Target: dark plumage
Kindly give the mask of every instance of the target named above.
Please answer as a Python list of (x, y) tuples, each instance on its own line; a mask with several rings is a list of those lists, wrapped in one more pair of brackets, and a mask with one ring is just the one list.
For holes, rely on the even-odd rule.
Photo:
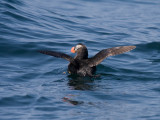
[(94, 76), (94, 74), (96, 70), (96, 66), (101, 63), (104, 59), (110, 56), (112, 56), (124, 53), (125, 52), (127, 52), (137, 47), (135, 46), (124, 46), (116, 47), (105, 49), (104, 49), (99, 52), (94, 56), (90, 58), (88, 58), (88, 51), (85, 45), (84, 45), (80, 43), (73, 47), (72, 46), (71, 52), (76, 53), (77, 53), (75, 57), (74, 58), (66, 54), (60, 52), (50, 51), (38, 51), (41, 53), (49, 55), (60, 58), (63, 58), (70, 62), (68, 66), (68, 72), (71, 74), (77, 74), (81, 76)]

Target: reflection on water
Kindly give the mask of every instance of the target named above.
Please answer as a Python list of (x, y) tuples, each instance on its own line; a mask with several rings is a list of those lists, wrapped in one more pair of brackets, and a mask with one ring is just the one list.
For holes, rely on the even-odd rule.
[(82, 77), (75, 75), (70, 75), (68, 81), (69, 81), (68, 84), (72, 89), (77, 90), (93, 90), (94, 88), (94, 83), (93, 85), (94, 78), (88, 77)]
[[(85, 91), (87, 90), (92, 91), (94, 90), (96, 86), (95, 87), (94, 80), (97, 78), (89, 77), (83, 77), (76, 75), (68, 75), (68, 86), (73, 90), (78, 90)], [(77, 105), (82, 104), (85, 102), (83, 101), (78, 101), (73, 99), (73, 97), (76, 95), (72, 95), (71, 94), (67, 95), (68, 96), (62, 98), (64, 102), (67, 102), (73, 105)]]
[(68, 97), (65, 97), (61, 99), (65, 102), (67, 102), (73, 105), (79, 105), (85, 103), (83, 101), (79, 101), (73, 100), (72, 99)]
[[(81, 91), (90, 90), (94, 90), (95, 85), (94, 84), (94, 78), (90, 77), (83, 77), (76, 75), (69, 75), (68, 78), (68, 84), (71, 89), (76, 90), (83, 90)], [(64, 97), (62, 98), (64, 102), (67, 102), (73, 105), (77, 105), (85, 103), (83, 102), (85, 101), (81, 101), (73, 100), (73, 96), (75, 95), (67, 95), (67, 97)]]

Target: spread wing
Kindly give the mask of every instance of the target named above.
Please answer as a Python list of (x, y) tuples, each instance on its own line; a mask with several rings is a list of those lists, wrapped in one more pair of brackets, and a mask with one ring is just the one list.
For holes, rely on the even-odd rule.
[(95, 66), (99, 64), (106, 58), (110, 56), (112, 56), (124, 53), (125, 52), (127, 52), (137, 47), (135, 46), (119, 46), (121, 47), (116, 47), (105, 49), (102, 50), (93, 57), (89, 59), (89, 66), (91, 67)]
[(39, 50), (41, 51), (37, 51), (39, 52), (43, 54), (44, 54), (56, 57), (65, 59), (70, 62), (71, 61), (74, 59), (70, 56), (66, 54), (60, 52), (50, 51), (45, 51)]

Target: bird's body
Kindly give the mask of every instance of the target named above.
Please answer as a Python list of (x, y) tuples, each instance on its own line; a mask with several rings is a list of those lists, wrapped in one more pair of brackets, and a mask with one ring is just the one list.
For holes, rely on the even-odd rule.
[(68, 72), (73, 74), (77, 74), (81, 76), (92, 76), (96, 71), (96, 66), (91, 67), (89, 66), (88, 65), (88, 60), (86, 59), (83, 60), (75, 59), (68, 65)]
[(88, 58), (88, 51), (85, 45), (84, 45), (80, 43), (73, 47), (72, 46), (71, 52), (76, 53), (78, 54), (73, 58), (70, 56), (66, 54), (60, 52), (50, 51), (38, 51), (41, 53), (49, 55), (56, 57), (63, 58), (70, 62), (68, 66), (68, 73), (72, 74), (76, 74), (82, 76), (94, 76), (94, 75), (96, 71), (96, 66), (101, 63), (104, 59), (110, 56), (112, 56), (124, 53), (125, 52), (127, 52), (137, 47), (135, 46), (124, 46), (116, 47), (105, 49), (104, 49), (99, 52), (94, 56), (90, 58)]

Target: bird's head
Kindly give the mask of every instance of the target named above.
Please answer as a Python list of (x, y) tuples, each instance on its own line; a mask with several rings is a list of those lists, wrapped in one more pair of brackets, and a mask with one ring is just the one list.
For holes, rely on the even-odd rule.
[(86, 47), (86, 46), (80, 43), (78, 44), (74, 47), (71, 48), (71, 52), (73, 53), (77, 53), (83, 49), (87, 48)]
[(77, 53), (77, 58), (82, 58), (80, 59), (87, 58), (88, 58), (88, 51), (85, 45), (81, 43), (78, 43), (76, 46), (71, 48), (71, 52), (73, 53)]

